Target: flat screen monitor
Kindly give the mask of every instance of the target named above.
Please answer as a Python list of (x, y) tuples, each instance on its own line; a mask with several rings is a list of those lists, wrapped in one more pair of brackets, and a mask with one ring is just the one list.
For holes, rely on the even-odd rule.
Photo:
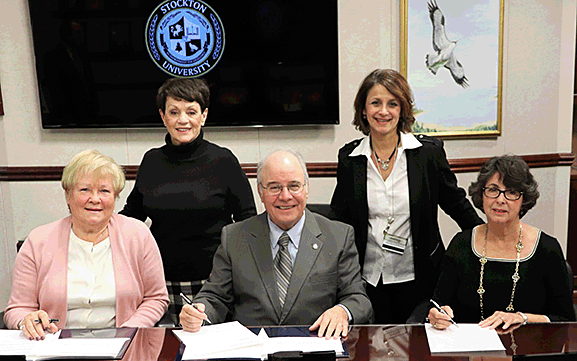
[[(212, 92), (206, 126), (228, 127), (233, 126), (325, 125), (339, 124), (338, 51), (338, 23), (337, 0), (247, 0), (241, 1), (203, 0), (217, 15), (224, 29), (223, 50), (217, 63), (201, 77), (206, 79)], [(184, 4), (195, 5), (195, 0), (176, 0), (167, 2), (156, 0), (29, 0), (29, 4), (43, 128), (142, 128), (163, 126), (155, 102), (156, 92), (164, 81), (173, 76), (152, 60), (145, 33), (152, 14), (163, 4), (173, 7)]]

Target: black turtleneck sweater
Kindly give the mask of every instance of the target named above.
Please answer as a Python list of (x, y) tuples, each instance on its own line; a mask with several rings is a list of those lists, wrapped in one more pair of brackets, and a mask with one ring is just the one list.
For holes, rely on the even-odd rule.
[(218, 146), (203, 139), (202, 130), (198, 137), (190, 143), (178, 146), (173, 145), (169, 133), (165, 137), (166, 145), (146, 151), (139, 168), (135, 185), (127, 200), (126, 204), (120, 213), (144, 221), (147, 217), (152, 220), (151, 231), (157, 241), (162, 257), (167, 281), (194, 281), (208, 278), (211, 271), (213, 256), (220, 242), (220, 234), (223, 227), (228, 224), (245, 219), (256, 214), (254, 200), (249, 182), (237, 159), (230, 150)]

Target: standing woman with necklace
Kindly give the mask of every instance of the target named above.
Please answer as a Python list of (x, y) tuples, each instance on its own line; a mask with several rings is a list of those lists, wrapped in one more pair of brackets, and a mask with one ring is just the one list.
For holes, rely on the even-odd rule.
[(377, 69), (368, 75), (361, 84), (354, 102), (355, 114), (353, 124), (366, 136), (345, 145), (339, 151), (338, 160), (337, 183), (331, 202), (331, 207), (335, 218), (353, 225), (363, 276), (367, 284), (367, 291), (375, 313), (375, 322), (379, 324), (405, 323), (417, 304), (430, 298), (437, 279), (437, 272), (444, 250), (437, 219), (439, 206), (464, 229), (483, 223), (466, 197), (465, 191), (457, 186), (457, 180), (448, 163), (442, 142), (435, 138), (422, 135), (415, 136), (411, 132), (414, 121), (412, 92), (405, 78), (393, 69)]
[[(537, 185), (526, 163), (517, 156), (506, 155), (491, 158), (481, 169), (477, 179), (468, 189), (475, 206), (487, 215), (487, 223), (457, 234), (453, 239), (442, 262), (440, 277), (433, 297), (456, 322), (478, 322), (483, 327), (508, 329), (512, 325), (525, 324), (529, 322), (576, 321), (572, 300), (572, 288), (563, 254), (557, 240), (538, 229), (519, 220), (536, 204), (539, 195)], [(434, 328), (445, 329), (451, 324), (449, 318), (432, 307), (429, 312), (429, 319)]]

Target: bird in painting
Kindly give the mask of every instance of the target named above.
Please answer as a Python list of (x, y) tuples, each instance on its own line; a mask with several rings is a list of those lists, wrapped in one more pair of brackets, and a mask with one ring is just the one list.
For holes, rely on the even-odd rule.
[(469, 86), (467, 77), (465, 75), (463, 66), (456, 58), (454, 51), (456, 47), (457, 41), (451, 41), (447, 38), (445, 26), (445, 18), (435, 0), (431, 0), (428, 4), (429, 13), (433, 28), (432, 35), (432, 42), (435, 53), (426, 55), (426, 66), (435, 76), (439, 68), (444, 67), (448, 69), (456, 83), (465, 88)]

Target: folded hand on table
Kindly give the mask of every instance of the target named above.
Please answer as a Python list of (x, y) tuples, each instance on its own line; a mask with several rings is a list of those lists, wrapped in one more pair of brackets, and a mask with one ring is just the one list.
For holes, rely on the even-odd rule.
[(325, 336), (326, 340), (332, 337), (336, 339), (342, 336), (344, 339), (348, 333), (348, 317), (347, 313), (343, 307), (339, 305), (337, 305), (325, 311), (309, 328), (310, 332), (318, 329), (318, 336), (321, 337)]

